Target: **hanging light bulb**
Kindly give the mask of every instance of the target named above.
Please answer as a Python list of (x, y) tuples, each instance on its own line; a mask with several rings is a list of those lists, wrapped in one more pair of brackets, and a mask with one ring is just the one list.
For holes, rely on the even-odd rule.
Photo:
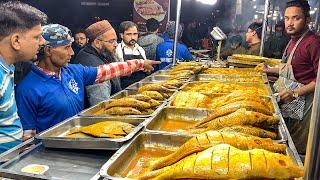
[(196, 0), (204, 4), (213, 5), (217, 3), (217, 0)]

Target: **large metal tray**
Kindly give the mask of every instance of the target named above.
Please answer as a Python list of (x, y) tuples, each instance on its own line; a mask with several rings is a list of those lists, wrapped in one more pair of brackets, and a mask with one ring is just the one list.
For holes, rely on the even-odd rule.
[(104, 164), (100, 170), (100, 176), (104, 177), (108, 179), (127, 179), (127, 178), (119, 176), (130, 163), (133, 159), (138, 153), (140, 151), (145, 148), (152, 147), (157, 147), (175, 149), (179, 147), (189, 139), (191, 138), (191, 136), (183, 135), (166, 134), (162, 133), (148, 132), (142, 132), (132, 141), (121, 148)]
[(177, 125), (175, 127), (177, 128), (176, 131), (165, 131), (160, 129), (162, 125), (168, 121), (169, 120), (180, 120), (187, 123), (195, 123), (203, 119), (213, 112), (212, 110), (204, 109), (192, 109), (188, 108), (170, 107), (166, 107), (160, 111), (157, 115), (151, 118), (146, 127), (146, 130), (149, 131), (163, 133), (163, 132), (177, 134), (190, 134), (184, 131), (181, 131)]
[(101, 102), (89, 108), (84, 110), (78, 114), (79, 116), (90, 117), (97, 117), (106, 118), (115, 117), (120, 118), (124, 117), (135, 118), (148, 118), (155, 115), (156, 114), (167, 104), (167, 101), (163, 101), (163, 102), (152, 114), (138, 115), (130, 115), (120, 116), (104, 114), (97, 114), (97, 112), (104, 108), (109, 102), (110, 104), (110, 100), (115, 99), (118, 97), (125, 96), (127, 92), (128, 93), (136, 92), (136, 90), (128, 90), (126, 93), (124, 89), (123, 91), (120, 92), (111, 97), (111, 99)]
[[(112, 150), (116, 150), (120, 148), (124, 143), (131, 139), (144, 127), (144, 123), (145, 119), (141, 118), (130, 118), (124, 117), (120, 118), (116, 117), (112, 118), (107, 118), (85, 117), (79, 117), (75, 116), (62, 122), (51, 128), (43, 132), (36, 136), (37, 139), (41, 139), (45, 147), (57, 148), (72, 149), (95, 149)], [(100, 122), (104, 121), (117, 121), (126, 122), (131, 124), (135, 126), (134, 130), (126, 136), (122, 138), (115, 139), (109, 138), (68, 138), (64, 137), (71, 128), (78, 127), (86, 126)]]
[[(269, 96), (273, 94), (273, 93), (269, 85), (270, 84), (260, 83), (252, 83), (230, 82), (223, 82), (223, 84), (233, 84), (240, 85), (248, 87), (255, 87), (263, 89), (266, 91), (266, 94), (261, 94), (259, 95)], [(182, 86), (181, 89), (183, 91), (188, 91), (189, 88), (197, 86), (208, 83), (213, 82), (211, 81), (196, 81), (194, 82), (189, 82)], [(216, 94), (224, 94), (226, 93), (221, 93), (217, 92)]]
[[(97, 175), (102, 165), (113, 155), (115, 151), (77, 150), (63, 150), (59, 149), (45, 148), (42, 143), (35, 140), (25, 142), (2, 154), (1, 153), (0, 159), (6, 159), (9, 155), (14, 157), (0, 166), (0, 176), (5, 178), (26, 180), (31, 179), (41, 179), (70, 180), (74, 179), (81, 180), (87, 180), (97, 176), (101, 178), (99, 174)], [(48, 166), (49, 168), (43, 175), (39, 175), (26, 173), (21, 172), (21, 169), (30, 164), (39, 164)], [(22, 151), (26, 147), (30, 147), (28, 150)]]
[[(100, 170), (100, 175), (108, 179), (124, 179), (126, 178), (119, 175), (128, 167), (130, 163), (139, 152), (145, 148), (152, 147), (158, 147), (170, 149), (175, 149), (179, 147), (189, 139), (192, 137), (190, 136), (174, 134), (170, 134), (151, 132), (142, 132), (132, 141), (128, 144), (125, 145), (120, 149), (104, 164)], [(291, 156), (296, 162), (300, 166), (301, 166), (299, 157), (295, 156), (296, 152), (288, 146), (287, 150), (287, 154)]]
[[(272, 103), (272, 112), (277, 115), (281, 113), (281, 112), (277, 103), (276, 99), (272, 96), (260, 96), (260, 97), (265, 99), (271, 102), (269, 103)], [(222, 97), (222, 96), (230, 94), (228, 93), (214, 93), (216, 94), (212, 94), (208, 97), (215, 98)], [(174, 94), (170, 101), (168, 102), (167, 106), (170, 107), (177, 107), (179, 106), (174, 106), (173, 103), (175, 96), (177, 96), (179, 92), (175, 93), (177, 94)], [(207, 108), (196, 108), (199, 109), (211, 110), (213, 109)], [(192, 109), (195, 107), (184, 107), (186, 108)], [(183, 108), (183, 107), (179, 107), (182, 108)]]
[(247, 82), (254, 83), (268, 83), (268, 80), (266, 75), (252, 76), (231, 75), (218, 74), (199, 74), (195, 76), (195, 81), (210, 81), (215, 80), (213, 81), (230, 82), (244, 82), (249, 83)]
[[(176, 119), (182, 120), (187, 122), (194, 123), (197, 121), (201, 120), (209, 115), (215, 110), (200, 108), (184, 108), (174, 107), (170, 106), (172, 107), (166, 107), (155, 116), (151, 118), (148, 120), (148, 124), (146, 126), (146, 130), (152, 132), (154, 132), (163, 133), (163, 132), (171, 134), (186, 134), (191, 135), (187, 132), (176, 129), (179, 131), (165, 131), (160, 129), (161, 126), (169, 120)], [(280, 119), (280, 121), (279, 125), (277, 129), (277, 135), (278, 135), (277, 139), (274, 140), (277, 142), (287, 142), (288, 138), (286, 132), (285, 133), (284, 123), (283, 119), (281, 115), (278, 115)]]

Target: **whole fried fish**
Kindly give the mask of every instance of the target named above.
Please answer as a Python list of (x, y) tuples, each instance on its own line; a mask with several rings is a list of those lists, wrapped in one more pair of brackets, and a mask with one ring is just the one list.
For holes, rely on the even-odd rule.
[(148, 96), (153, 99), (156, 100), (160, 100), (160, 101), (164, 100), (164, 97), (159, 92), (155, 91), (144, 91), (140, 93), (147, 96)]
[(274, 143), (270, 138), (261, 138), (241, 133), (233, 132), (207, 131), (207, 132), (194, 136), (185, 143), (178, 149), (170, 155), (156, 159), (156, 160), (151, 161), (151, 165), (150, 169), (154, 170), (168, 166), (173, 164), (185, 157), (189, 155), (197, 152), (202, 151), (212, 146), (219, 144), (229, 144), (233, 146), (242, 150), (247, 150), (256, 148), (260, 149), (264, 149), (273, 152), (285, 154), (286, 150), (286, 144), (278, 144)]
[(154, 178), (156, 180), (181, 179), (263, 179), (267, 178), (274, 179), (286, 179), (302, 177), (304, 169), (297, 166), (290, 156), (271, 152), (261, 149), (241, 150), (227, 144), (218, 144), (220, 145), (213, 146), (203, 151), (187, 156), (171, 166), (167, 166), (161, 169), (149, 172), (137, 178), (140, 179), (150, 179)]
[(141, 115), (142, 113), (138, 110), (134, 108), (130, 107), (112, 107), (103, 111), (105, 112), (103, 113), (110, 115)]
[(132, 98), (121, 98), (112, 101), (108, 104), (106, 104), (105, 108), (108, 109), (112, 107), (131, 107), (142, 110), (145, 109), (147, 109), (151, 107), (149, 103)]
[(259, 137), (264, 138), (268, 138), (275, 139), (277, 138), (277, 134), (274, 132), (262, 129), (257, 127), (249, 126), (233, 126), (229, 127), (226, 127), (219, 130), (221, 132), (238, 132), (242, 133)]
[(167, 88), (162, 86), (163, 85), (157, 84), (146, 84), (139, 88), (138, 92), (140, 93), (146, 91), (154, 91), (168, 93), (166, 92), (170, 92), (174, 91)]
[(77, 128), (77, 130), (73, 130), (72, 133), (82, 132), (83, 133), (91, 135), (97, 137), (103, 137), (116, 138), (120, 138), (125, 136), (129, 134), (134, 128), (135, 127), (131, 124), (123, 122), (117, 121), (103, 121), (105, 122), (101, 122), (93, 124), (88, 126)]
[(148, 102), (153, 98), (150, 98), (150, 97), (143, 94), (137, 94), (133, 95), (130, 95), (126, 97), (128, 98), (132, 98), (136, 99), (140, 101)]

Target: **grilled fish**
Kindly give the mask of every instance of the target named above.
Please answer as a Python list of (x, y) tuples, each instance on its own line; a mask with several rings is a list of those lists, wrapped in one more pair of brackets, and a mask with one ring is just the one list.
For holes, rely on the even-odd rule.
[(151, 107), (149, 103), (132, 98), (120, 98), (122, 99), (118, 99), (114, 100), (105, 106), (106, 109), (108, 109), (112, 107), (131, 107), (142, 110), (145, 109), (147, 109)]
[(77, 130), (73, 130), (72, 133), (76, 133), (80, 132), (91, 135), (97, 137), (119, 138), (123, 137), (129, 134), (134, 128), (135, 127), (131, 124), (123, 122), (117, 121), (103, 121), (105, 122), (101, 122), (93, 124), (88, 126), (77, 128)]
[(213, 119), (223, 116), (227, 115), (238, 110), (238, 109), (243, 108), (247, 110), (252, 111), (259, 112), (269, 116), (273, 114), (268, 110), (267, 111), (266, 107), (259, 103), (251, 101), (240, 101), (238, 102), (232, 103), (221, 107), (215, 108), (213, 113), (211, 114), (206, 118), (196, 124), (195, 127), (202, 127), (202, 125)]
[(156, 100), (152, 99), (147, 102), (149, 103), (151, 107), (156, 107), (161, 105), (161, 103)]
[(164, 98), (159, 92), (155, 91), (144, 91), (140, 93), (147, 96), (148, 96), (153, 99), (156, 100), (164, 100)]
[(289, 156), (271, 152), (261, 149), (255, 149), (244, 151), (227, 144), (220, 144), (209, 148), (201, 152), (193, 154), (182, 159), (176, 163), (158, 170), (149, 172), (138, 178), (141, 179), (149, 179), (153, 178), (156, 180), (179, 179), (254, 179), (261, 178), (282, 179), (297, 178), (303, 176), (303, 169), (297, 166)]
[(146, 91), (151, 91), (164, 92), (164, 93), (168, 92), (172, 92), (173, 91), (169, 89), (164, 87), (159, 84), (148, 84), (141, 86), (138, 91), (140, 93)]
[(147, 102), (151, 100), (151, 99), (153, 99), (148, 96), (141, 94), (136, 94), (134, 95), (130, 95), (126, 97), (129, 98), (133, 98), (138, 100), (141, 101)]
[(207, 127), (206, 131), (207, 130), (216, 130), (221, 129), (225, 127), (229, 127), (237, 125), (247, 126), (251, 126), (265, 128), (271, 128), (277, 126), (279, 123), (279, 117), (277, 116), (271, 116), (265, 115), (261, 113), (251, 111), (247, 111), (247, 110), (243, 108), (225, 116), (222, 116), (212, 120), (207, 123), (202, 125)]
[(207, 132), (194, 136), (185, 143), (178, 149), (170, 155), (154, 160), (156, 161), (151, 161), (151, 169), (153, 170), (168, 166), (173, 164), (185, 157), (189, 155), (197, 152), (202, 151), (212, 146), (219, 144), (229, 144), (233, 146), (242, 150), (254, 149), (255, 148), (264, 149), (272, 152), (281, 153), (285, 153), (286, 149), (286, 145), (282, 144), (274, 144), (270, 138), (261, 138), (253, 136), (235, 132), (227, 132), (211, 131), (207, 131)]
[(219, 131), (224, 132), (238, 132), (255, 136), (263, 138), (268, 138), (275, 139), (277, 138), (277, 134), (274, 132), (270, 131), (255, 127), (251, 126), (234, 126), (230, 127), (226, 127), (219, 130)]
[(141, 115), (142, 113), (138, 110), (134, 108), (130, 107), (114, 107), (104, 110), (104, 113), (110, 115)]

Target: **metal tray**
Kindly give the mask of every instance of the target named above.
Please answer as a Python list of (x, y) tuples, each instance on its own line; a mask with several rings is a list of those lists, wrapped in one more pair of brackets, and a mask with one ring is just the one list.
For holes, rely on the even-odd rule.
[[(125, 117), (134, 118), (148, 118), (158, 113), (167, 103), (165, 100), (152, 114), (140, 115), (130, 115), (120, 116), (104, 114), (96, 114), (99, 110), (103, 109), (110, 101), (110, 99), (99, 103), (98, 104), (91, 107), (82, 111), (78, 114), (79, 116), (88, 117), (92, 117), (109, 118), (111, 117), (116, 118), (114, 117), (121, 118)], [(127, 93), (122, 91), (118, 93), (111, 97), (111, 100), (116, 98), (122, 96)], [(128, 94), (129, 93), (135, 91), (136, 93), (136, 90), (129, 90)]]
[[(164, 132), (170, 134), (185, 134), (190, 135), (189, 133), (182, 131), (178, 131), (174, 132), (170, 131), (166, 131), (160, 130), (161, 125), (170, 119), (180, 119), (184, 121), (190, 122), (190, 123), (201, 120), (209, 115), (215, 110), (210, 109), (200, 108), (185, 108), (169, 106), (165, 108), (156, 115), (148, 120), (148, 122), (146, 126), (146, 131), (151, 132), (157, 132), (162, 133)], [(284, 121), (281, 115), (278, 115), (280, 119), (279, 125), (277, 129), (278, 138), (273, 141), (280, 143), (287, 142), (288, 138), (288, 137), (285, 131), (284, 125)]]
[(157, 147), (175, 149), (179, 147), (189, 139), (191, 138), (191, 136), (181, 135), (168, 134), (151, 132), (142, 132), (129, 143), (125, 145), (121, 148), (104, 164), (100, 170), (100, 176), (104, 177), (108, 179), (128, 179), (123, 177), (117, 176), (117, 174), (121, 174), (124, 170), (138, 153), (140, 151), (145, 148), (152, 147)]
[(169, 79), (171, 77), (168, 75), (151, 75), (147, 77), (140, 81), (140, 82), (149, 83), (153, 83), (151, 82), (155, 83), (158, 83), (160, 81), (164, 81)]
[[(248, 87), (254, 87), (261, 88), (265, 89), (265, 90), (267, 94), (262, 94), (260, 95), (269, 96), (273, 94), (273, 93), (271, 89), (269, 84), (261, 83), (248, 83), (242, 82), (244, 83), (238, 82), (223, 82), (223, 84), (231, 84), (242, 85)], [(195, 86), (200, 86), (198, 85), (209, 83), (213, 81), (196, 81), (194, 82), (189, 82), (182, 86), (181, 89), (183, 91), (188, 91), (189, 88)], [(215, 93), (218, 94), (226, 94), (224, 93)]]
[(187, 108), (171, 107), (167, 107), (161, 110), (156, 116), (151, 118), (146, 127), (146, 130), (149, 131), (163, 133), (163, 132), (177, 134), (189, 134), (189, 133), (179, 130), (179, 127), (175, 126), (177, 131), (165, 131), (160, 129), (162, 124), (163, 124), (169, 120), (179, 120), (191, 123), (194, 123), (203, 119), (213, 112), (212, 110), (204, 109), (193, 109)]
[[(112, 150), (116, 150), (120, 148), (123, 144), (134, 137), (134, 135), (138, 133), (144, 126), (143, 121), (144, 123), (145, 119), (133, 118), (121, 117), (123, 118), (107, 118), (85, 117), (79, 117), (75, 116), (62, 122), (51, 128), (43, 132), (36, 136), (37, 139), (41, 139), (45, 147), (57, 148), (72, 149), (95, 149)], [(63, 136), (72, 128), (85, 126), (104, 121), (117, 121), (126, 122), (132, 124), (136, 126), (133, 131), (126, 136), (122, 138), (117, 139), (107, 138), (67, 138)]]
[[(140, 151), (148, 147), (157, 147), (175, 149), (179, 147), (189, 139), (191, 138), (191, 136), (181, 135), (168, 134), (162, 133), (162, 134), (154, 132), (142, 132), (132, 141), (128, 144), (125, 145), (120, 149), (104, 164), (100, 170), (100, 176), (104, 177), (108, 179), (125, 179), (125, 177), (118, 176), (129, 166), (130, 163), (138, 153)], [(300, 159), (294, 155), (295, 151), (289, 147), (287, 149), (287, 154), (291, 156), (296, 162), (300, 167), (301, 165), (299, 163)]]
[[(49, 149), (44, 147), (42, 143), (35, 140), (25, 142), (2, 154), (0, 158), (4, 160), (4, 156), (14, 156), (14, 158), (8, 161), (0, 166), (0, 176), (3, 177), (13, 179), (20, 179), (24, 180), (31, 179), (54, 179), (65, 180), (69, 179), (86, 180), (91, 178), (96, 177), (102, 165), (113, 155), (115, 151), (96, 151), (92, 150), (88, 151), (82, 150), (73, 150)], [(50, 168), (42, 175), (40, 175), (25, 173), (21, 172), (21, 169), (30, 164), (37, 164), (46, 165)], [(30, 145), (30, 148), (23, 152), (21, 150)], [(97, 176), (101, 178), (99, 174)], [(19, 152), (17, 156), (17, 152)]]
[[(199, 74), (195, 77), (195, 81), (210, 81), (215, 80), (213, 81), (230, 82), (242, 82), (259, 83), (268, 83), (268, 81), (267, 76), (263, 75), (257, 76), (249, 76), (233, 75), (215, 74)], [(252, 78), (255, 78), (253, 81)]]

